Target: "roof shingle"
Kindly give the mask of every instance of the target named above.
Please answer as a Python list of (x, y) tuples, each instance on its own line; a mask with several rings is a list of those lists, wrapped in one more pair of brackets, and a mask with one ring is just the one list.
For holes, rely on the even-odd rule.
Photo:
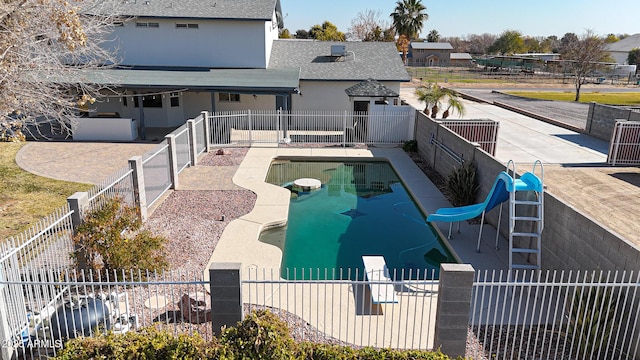
[[(380, 81), (409, 81), (410, 77), (403, 65), (394, 43), (388, 42), (341, 42), (298, 40), (276, 40), (273, 44), (270, 61), (269, 68), (300, 68), (300, 80), (364, 81), (370, 78)], [(331, 57), (331, 45), (339, 45), (346, 45), (347, 56), (341, 57)]]

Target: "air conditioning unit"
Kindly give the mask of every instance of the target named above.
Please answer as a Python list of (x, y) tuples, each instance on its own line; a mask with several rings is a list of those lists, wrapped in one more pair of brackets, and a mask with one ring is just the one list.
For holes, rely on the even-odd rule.
[(347, 52), (346, 51), (346, 46), (344, 45), (331, 45), (331, 56), (346, 56)]

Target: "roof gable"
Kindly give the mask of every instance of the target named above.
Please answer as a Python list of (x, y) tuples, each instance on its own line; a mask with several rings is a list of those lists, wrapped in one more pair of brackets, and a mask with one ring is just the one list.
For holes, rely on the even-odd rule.
[[(232, 19), (251, 20), (271, 20), (273, 16), (274, 11), (280, 11), (280, 0), (111, 0), (119, 3), (116, 7), (118, 15), (138, 17), (183, 18), (224, 19), (230, 20)], [(99, 14), (101, 11), (95, 11)]]
[[(394, 43), (388, 42), (341, 42), (298, 40), (276, 40), (273, 44), (270, 60), (269, 68), (300, 68), (300, 80), (341, 81), (362, 81), (371, 78), (380, 81), (409, 81), (410, 78), (399, 56)], [(331, 45), (345, 45), (347, 55), (342, 57), (331, 56)]]
[(383, 84), (379, 82), (374, 79), (368, 79), (348, 88), (345, 90), (346, 94), (350, 97), (399, 97), (399, 94), (389, 88)]
[(638, 33), (627, 37), (621, 40), (614, 43), (607, 44), (607, 50), (615, 52), (628, 52), (635, 48), (640, 48), (640, 33)]

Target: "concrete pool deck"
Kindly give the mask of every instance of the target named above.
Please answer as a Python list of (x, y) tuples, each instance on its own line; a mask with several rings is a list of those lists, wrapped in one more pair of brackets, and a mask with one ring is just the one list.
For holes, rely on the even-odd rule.
[[(435, 321), (416, 321), (410, 314), (421, 314), (424, 319), (435, 319), (438, 283), (420, 286), (429, 287), (419, 290), (398, 291), (399, 304), (384, 304), (377, 316), (362, 316), (362, 309), (368, 306), (362, 302), (366, 297), (360, 288), (348, 282), (325, 284), (294, 283), (282, 281), (279, 276), (282, 253), (279, 244), (269, 244), (258, 241), (262, 230), (286, 224), (290, 197), (290, 190), (264, 182), (272, 159), (279, 157), (385, 158), (390, 162), (415, 200), (426, 214), (433, 212), (438, 208), (451, 206), (446, 198), (413, 161), (401, 148), (376, 148), (364, 149), (342, 148), (281, 148), (274, 147), (251, 147), (233, 178), (233, 183), (257, 193), (256, 205), (251, 212), (232, 222), (226, 227), (210, 259), (207, 269), (214, 263), (241, 263), (242, 278), (267, 282), (261, 286), (243, 283), (243, 303), (267, 305), (287, 311), (298, 316), (311, 325), (335, 339), (357, 345), (387, 347), (397, 345), (409, 348), (433, 348)], [(461, 233), (456, 233), (449, 243), (461, 262), (472, 264), (476, 270), (508, 270), (508, 243), (502, 237), (501, 250), (494, 250), (495, 228), (485, 226), (480, 254), (474, 251), (480, 226), (462, 222)], [(442, 235), (448, 233), (448, 223), (436, 224)], [(380, 338), (377, 334), (392, 334)], [(331, 314), (322, 318), (318, 314)]]

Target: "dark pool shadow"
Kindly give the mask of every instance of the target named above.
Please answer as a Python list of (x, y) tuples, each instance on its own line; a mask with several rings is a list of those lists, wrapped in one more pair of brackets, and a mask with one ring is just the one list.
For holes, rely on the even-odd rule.
[(355, 311), (356, 315), (383, 315), (381, 304), (373, 304), (372, 300), (372, 296), (370, 291), (370, 287), (365, 283), (357, 282), (359, 283), (352, 283), (352, 293), (354, 297), (355, 307)]

